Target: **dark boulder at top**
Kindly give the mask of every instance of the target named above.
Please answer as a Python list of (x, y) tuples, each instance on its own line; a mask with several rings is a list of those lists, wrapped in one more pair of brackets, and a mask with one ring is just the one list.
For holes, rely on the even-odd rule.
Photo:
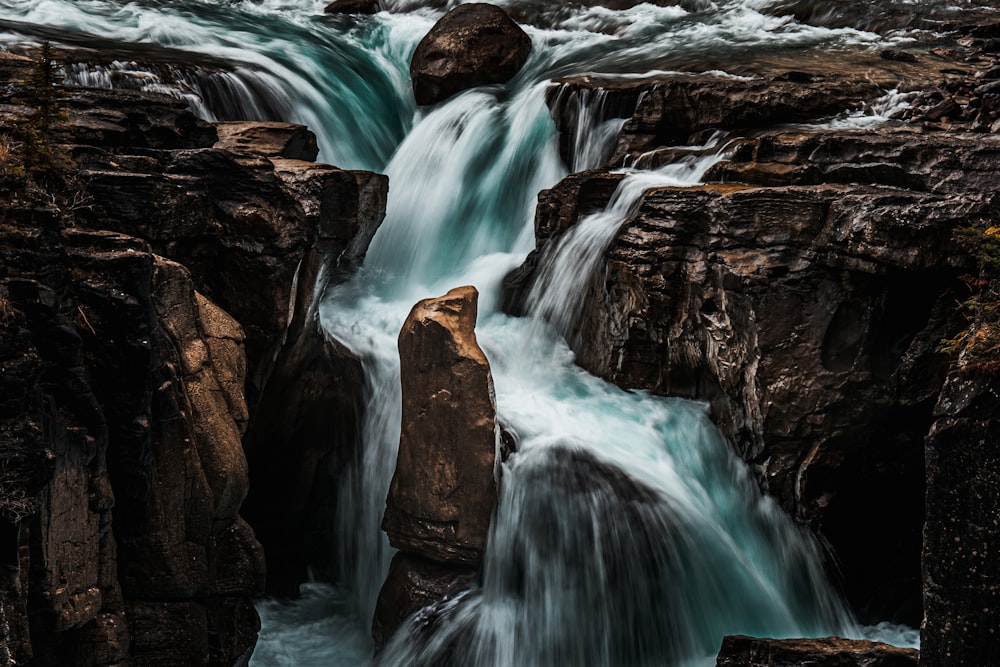
[(436, 23), (418, 45), (411, 61), (410, 72), (417, 105), (436, 104), (461, 91), (478, 86), (505, 82), (512, 78), (524, 64), (531, 49), (531, 39), (501, 8), (483, 3), (462, 4), (449, 12)]
[(381, 5), (380, 0), (335, 0), (325, 7), (324, 13), (329, 14), (375, 14), (381, 10)]

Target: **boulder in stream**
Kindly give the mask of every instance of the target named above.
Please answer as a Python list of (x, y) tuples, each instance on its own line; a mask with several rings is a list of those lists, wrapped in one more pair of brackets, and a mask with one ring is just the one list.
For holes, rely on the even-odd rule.
[(456, 288), (441, 297), (424, 300), (415, 305), (404, 324), (399, 337), (402, 392), (402, 426), (396, 469), (389, 491), (383, 525), (394, 547), (437, 561), (476, 565), (481, 561), (491, 517), (496, 504), (497, 488), (494, 474), (498, 434), (494, 393), (489, 363), (477, 343), (474, 329), (476, 317), (478, 292), (473, 286)]
[(477, 86), (507, 82), (523, 67), (531, 49), (531, 39), (501, 8), (485, 3), (462, 4), (449, 12), (436, 23), (418, 45), (411, 61), (410, 72), (417, 105), (436, 104), (461, 91)]

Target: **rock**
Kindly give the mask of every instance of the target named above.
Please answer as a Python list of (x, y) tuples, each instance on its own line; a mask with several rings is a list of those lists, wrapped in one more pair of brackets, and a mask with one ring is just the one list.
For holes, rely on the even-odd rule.
[(443, 16), (431, 29), (418, 45), (411, 60), (410, 71), (415, 98), (418, 105), (431, 105), (442, 101), (461, 91), (477, 86), (507, 82), (516, 74), (526, 61), (531, 49), (530, 37), (500, 8), (486, 3), (469, 3), (460, 5)]
[(497, 495), (495, 472), (498, 441), (495, 401), (489, 363), (476, 342), (475, 327), (478, 292), (472, 287), (460, 287), (439, 298), (427, 299), (416, 304), (402, 327), (399, 338), (403, 408), (399, 450), (382, 526), (394, 547), (435, 561), (476, 566), (481, 560)]
[(263, 393), (260, 405), (246, 436), (245, 445), (251, 472), (251, 490), (243, 511), (264, 545), (268, 564), (267, 591), (273, 595), (296, 597), (300, 584), (309, 579), (310, 566), (315, 577), (325, 581), (338, 581), (339, 574), (333, 570), (334, 556), (342, 537), (335, 534), (337, 489), (345, 466), (359, 455), (364, 409), (364, 373), (360, 359), (322, 330), (313, 296), (318, 293), (315, 281), (323, 260), (319, 252), (311, 252), (300, 270), (294, 310), (286, 344), (280, 352)]
[(382, 9), (380, 0), (335, 0), (324, 8), (324, 13), (329, 14), (373, 14), (378, 13)]
[[(236, 513), (246, 491), (246, 471), (240, 439), (247, 415), (242, 393), (245, 364), (240, 327), (194, 290), (184, 268), (153, 255), (143, 241), (115, 233), (62, 227), (58, 212), (6, 209), (0, 247), (5, 269), (0, 279), (7, 314), (0, 346), (3, 391), (22, 411), (0, 415), (5, 437), (3, 451), (5, 496), (3, 540), (5, 572), (16, 572), (16, 586), (0, 589), (0, 612), (17, 634), (25, 617), (31, 630), (16, 641), (0, 641), (9, 658), (42, 666), (115, 664), (154, 656), (164, 664), (194, 664), (210, 653), (218, 663), (232, 664), (253, 646), (258, 625), (251, 598), (262, 590), (263, 570), (259, 544)], [(179, 596), (208, 615), (195, 626), (190, 615), (162, 642), (144, 628), (136, 607), (158, 628)], [(236, 605), (247, 611), (238, 617), (218, 610)]]
[(315, 135), (304, 126), (287, 123), (269, 122), (217, 122), (213, 124), (218, 134), (218, 140), (213, 147), (231, 151), (243, 151), (270, 157), (288, 158), (313, 162), (319, 154)]
[[(743, 457), (756, 465), (760, 480), (786, 509), (819, 527), (837, 551), (851, 599), (875, 618), (896, 616), (917, 623), (921, 516), (912, 510), (923, 498), (921, 444), (947, 364), (937, 347), (952, 321), (960, 264), (951, 264), (948, 249), (952, 228), (988, 214), (990, 203), (888, 189), (839, 186), (768, 188), (708, 185), (694, 188), (665, 188), (650, 192), (613, 241), (589, 289), (574, 346), (581, 366), (620, 385), (709, 401), (715, 421), (737, 442)], [(874, 507), (886, 512), (873, 521)]]
[(472, 586), (477, 576), (476, 569), (445, 565), (404, 552), (398, 552), (393, 558), (385, 583), (380, 591), (372, 627), (372, 635), (377, 648), (382, 647), (406, 618), (425, 608), (445, 603)]
[[(340, 386), (292, 384), (290, 373), (329, 357), (330, 344), (319, 334), (312, 297), (320, 280), (340, 280), (359, 264), (385, 210), (386, 177), (293, 159), (314, 155), (312, 134), (297, 125), (227, 125), (219, 149), (216, 129), (191, 115), (178, 100), (140, 93), (75, 89), (71, 101), (72, 152), (84, 179), (52, 186), (51, 199), (24, 188), (18, 205), (0, 210), (0, 564), (0, 660), (37, 664), (247, 664), (260, 625), (251, 598), (263, 591), (263, 554), (250, 526), (237, 514), (247, 493), (248, 474), (242, 438), (262, 390), (301, 402), (299, 427), (288, 432), (313, 459), (295, 461), (286, 471), (297, 481), (268, 478), (258, 492), (265, 506), (267, 490), (301, 489), (310, 502), (287, 522), (296, 527), (288, 541), (297, 558), (321, 541), (327, 553), (335, 547), (322, 511), (330, 509), (325, 488), (353, 447), (326, 440), (330, 402), (354, 400), (361, 383), (353, 376)], [(275, 431), (261, 419), (254, 419), (255, 444)], [(298, 466), (314, 473), (319, 491), (303, 484)], [(275, 455), (254, 444), (249, 450), (266, 464)], [(302, 534), (323, 525), (310, 542)], [(271, 447), (289, 444), (274, 436)], [(237, 311), (245, 329), (229, 315)]]
[(994, 660), (995, 633), (1000, 624), (1000, 590), (997, 585), (1000, 574), (995, 556), (997, 545), (997, 518), (1000, 507), (1000, 417), (996, 398), (1000, 385), (995, 370), (970, 364), (955, 370), (949, 375), (935, 409), (935, 420), (926, 440), (927, 498), (923, 553), (923, 599), (924, 619), (921, 629), (921, 663), (927, 665), (966, 664), (988, 664)]
[[(611, 82), (579, 77), (559, 81), (563, 97), (575, 90), (602, 90), (613, 103), (605, 102), (627, 118), (619, 136), (618, 147), (609, 163), (620, 164), (625, 160), (633, 160), (658, 147), (689, 143), (691, 135), (709, 130), (750, 130), (776, 124), (801, 122), (835, 114), (856, 107), (861, 101), (874, 99), (883, 94), (882, 85), (892, 78), (850, 79), (836, 74), (808, 75), (808, 81), (797, 80), (786, 72), (744, 79), (706, 75), (660, 76), (652, 79)], [(563, 135), (572, 129), (571, 118), (555, 110), (555, 119)], [(632, 99), (634, 112), (623, 114)]]
[(880, 52), (880, 57), (887, 60), (902, 62), (916, 62), (917, 58), (914, 54), (904, 51), (890, 49), (886, 49)]
[(455, 288), (443, 296), (417, 302), (405, 322), (399, 335), (402, 393), (401, 434), (396, 466), (386, 503), (382, 525), (392, 545), (401, 550), (394, 559), (377, 601), (372, 630), (376, 646), (380, 649), (407, 616), (431, 604), (445, 604), (447, 597), (469, 587), (481, 562), (498, 494), (496, 476), (500, 439), (489, 363), (475, 340), (478, 291), (472, 286)]
[(758, 638), (736, 635), (725, 637), (716, 663), (716, 667), (799, 667), (806, 665), (813, 667), (917, 667), (919, 654), (917, 650), (896, 647), (877, 642), (830, 637), (814, 639), (778, 639)]
[(963, 132), (924, 133), (904, 126), (898, 130), (865, 132), (833, 131), (818, 132), (769, 130), (751, 139), (739, 140), (731, 145), (731, 158), (712, 167), (706, 176), (708, 180), (769, 186), (865, 183), (895, 187), (920, 192), (935, 192), (943, 195), (984, 192), (1000, 184), (992, 165), (995, 152), (1000, 149), (1000, 141), (995, 137)]
[[(86, 184), (86, 206), (76, 213), (82, 224), (101, 229), (111, 229), (146, 239), (157, 253), (182, 263), (191, 272), (198, 289), (243, 324), (249, 365), (247, 397), (250, 408), (254, 410), (286, 330), (293, 279), (298, 265), (312, 247), (321, 245), (342, 274), (359, 262), (384, 213), (387, 177), (366, 172), (341, 170), (331, 166), (284, 158), (268, 158), (248, 151), (258, 145), (249, 142), (250, 137), (277, 136), (273, 124), (265, 124), (261, 132), (251, 131), (249, 124), (241, 124), (239, 134), (244, 139), (223, 139), (239, 143), (240, 152), (211, 148), (177, 151), (147, 151), (141, 155), (95, 150), (76, 153)], [(298, 131), (293, 131), (288, 146), (295, 144)], [(263, 147), (273, 151), (273, 143)]]

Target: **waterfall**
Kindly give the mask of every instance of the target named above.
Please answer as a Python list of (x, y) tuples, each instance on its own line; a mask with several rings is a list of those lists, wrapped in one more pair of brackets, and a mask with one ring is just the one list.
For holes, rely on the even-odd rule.
[[(323, 326), (361, 358), (368, 377), (364, 451), (339, 488), (340, 583), (306, 586), (298, 604), (261, 603), (264, 628), (252, 665), (364, 665), (371, 659), (370, 618), (392, 551), (379, 527), (399, 436), (400, 406), (396, 336), (413, 302), (468, 283), (481, 291), (477, 335), (492, 365), (500, 418), (519, 434), (520, 448), (503, 466), (502, 496), (484, 560), (482, 581), (440, 612), (435, 623), (404, 625), (377, 661), (384, 666), (459, 664), (481, 667), (552, 665), (709, 665), (724, 633), (791, 636), (862, 633), (825, 579), (821, 557), (813, 540), (759, 492), (745, 467), (714, 428), (702, 404), (622, 390), (587, 374), (573, 363), (572, 342), (583, 289), (615, 233), (650, 187), (696, 184), (721, 153), (722, 142), (654, 171), (628, 170), (607, 209), (581, 219), (545, 259), (530, 298), (532, 318), (511, 318), (496, 310), (501, 281), (533, 249), (533, 210), (537, 194), (572, 171), (603, 162), (620, 122), (604, 117), (599, 94), (561, 102), (576, 108), (570, 165), (561, 160), (557, 132), (544, 98), (554, 78), (587, 73), (629, 77), (664, 70), (704, 71), (755, 49), (804, 51), (880, 42), (878, 36), (849, 28), (813, 26), (768, 11), (767, 0), (692, 1), (665, 8), (643, 3), (622, 11), (528, 0), (499, 3), (522, 14), (535, 47), (525, 67), (509, 84), (470, 90), (432, 108), (416, 109), (409, 87), (408, 60), (417, 43), (444, 10), (429, 0), (389, 0), (387, 10), (370, 17), (324, 17), (322, 0), (269, 0), (223, 3), (206, 0), (166, 0), (146, 5), (112, 0), (0, 0), (3, 17), (215, 58), (230, 64), (221, 71), (149, 71), (127, 58), (107, 66), (72, 70), (75, 81), (150, 87), (181, 96), (207, 118), (274, 116), (309, 125), (318, 135), (322, 159), (344, 168), (382, 170), (390, 176), (389, 211), (361, 270), (349, 282), (330, 287), (320, 309)], [(2, 30), (0, 44), (17, 43), (17, 31)]]
[(709, 168), (724, 158), (725, 153), (718, 147), (721, 135), (712, 138), (707, 146), (691, 147), (691, 155), (651, 171), (620, 170), (627, 175), (617, 187), (605, 209), (586, 216), (562, 235), (551, 249), (547, 250), (539, 261), (539, 275), (528, 294), (527, 305), (532, 317), (544, 322), (568, 341), (574, 342), (579, 317), (587, 285), (597, 269), (602, 256), (619, 228), (638, 207), (645, 192), (653, 187), (697, 185)]

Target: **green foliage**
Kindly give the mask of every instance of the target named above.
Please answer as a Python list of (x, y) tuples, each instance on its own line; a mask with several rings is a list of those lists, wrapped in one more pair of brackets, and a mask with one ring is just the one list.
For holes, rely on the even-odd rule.
[(961, 363), (965, 368), (973, 367), (995, 372), (1000, 370), (1000, 227), (992, 226), (985, 228), (966, 227), (956, 230), (955, 240), (975, 257), (979, 266), (979, 276), (965, 276), (965, 281), (973, 291), (972, 295), (962, 303), (962, 309), (968, 321), (968, 327), (956, 337), (942, 341), (942, 350), (949, 353), (961, 354)]

